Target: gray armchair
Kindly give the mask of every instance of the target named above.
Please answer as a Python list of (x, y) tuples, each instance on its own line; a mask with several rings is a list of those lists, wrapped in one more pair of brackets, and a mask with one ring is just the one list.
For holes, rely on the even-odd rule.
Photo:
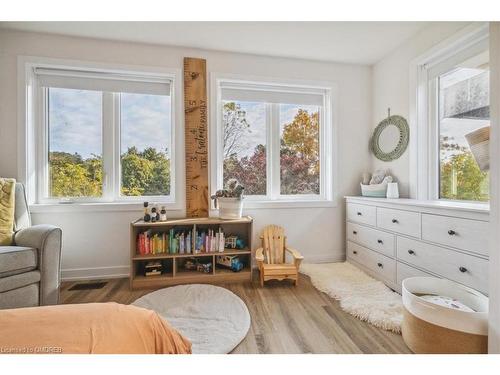
[(51, 225), (38, 225), (32, 226), (23, 184), (17, 183), (15, 191), (15, 201), (14, 246), (0, 246), (0, 309), (58, 304), (59, 300), (60, 274), (61, 244), (62, 233), (61, 229)]

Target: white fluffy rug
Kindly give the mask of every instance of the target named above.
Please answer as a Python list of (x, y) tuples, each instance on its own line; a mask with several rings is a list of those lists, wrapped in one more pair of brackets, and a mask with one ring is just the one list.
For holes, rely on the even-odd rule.
[(245, 337), (250, 327), (250, 315), (247, 307), (241, 299), (229, 290), (211, 285), (191, 284), (171, 287), (155, 291), (136, 300), (133, 305), (153, 310), (157, 312), (167, 320), (170, 324), (191, 341), (193, 353), (202, 354), (223, 354), (228, 353), (236, 347)]
[(310, 277), (314, 286), (331, 297), (340, 301), (340, 305), (343, 310), (360, 319), (368, 322), (380, 328), (398, 333), (401, 331), (402, 313), (402, 303), (401, 296), (391, 290), (381, 282), (374, 279), (350, 263), (344, 262), (342, 263), (307, 264), (301, 264), (300, 272)]

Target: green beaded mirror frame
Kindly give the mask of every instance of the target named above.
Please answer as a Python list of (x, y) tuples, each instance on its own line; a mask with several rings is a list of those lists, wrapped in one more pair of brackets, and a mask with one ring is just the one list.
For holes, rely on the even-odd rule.
[[(405, 151), (409, 142), (409, 127), (406, 119), (401, 116), (395, 115), (390, 116), (390, 110), (389, 112), (389, 116), (378, 124), (370, 141), (371, 150), (377, 159), (384, 161), (390, 161), (398, 159)], [(395, 148), (391, 151), (387, 153), (381, 150), (379, 143), (380, 134), (390, 125), (398, 127), (399, 133), (399, 140)]]

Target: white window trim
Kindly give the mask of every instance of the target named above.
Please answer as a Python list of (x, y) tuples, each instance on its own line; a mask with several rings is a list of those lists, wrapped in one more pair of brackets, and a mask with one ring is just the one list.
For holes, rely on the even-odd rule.
[[(439, 199), (439, 164), (437, 150), (437, 137), (438, 129), (436, 125), (436, 121), (430, 118), (431, 111), (429, 109), (431, 105), (430, 100), (428, 78), (428, 70), (450, 57), (476, 43), (488, 38), (489, 32), (489, 23), (476, 23), (466, 27), (456, 34), (435, 46), (427, 52), (413, 60), (410, 64), (410, 76), (409, 93), (410, 101), (409, 105), (410, 111), (410, 163), (409, 167), (410, 177), (410, 198), (422, 200), (437, 200), (451, 207), (462, 205), (464, 201)], [(466, 202), (483, 206), (485, 202)]]
[[(330, 82), (279, 79), (264, 77), (219, 73), (213, 72), (210, 76), (210, 116), (211, 120), (209, 136), (210, 144), (210, 191), (213, 195), (217, 189), (222, 187), (223, 171), (222, 117), (221, 82), (244, 84), (259, 84), (280, 85), (288, 87), (324, 89), (326, 93), (322, 116), (323, 120), (320, 123), (320, 168), (321, 172), (320, 177), (321, 195), (274, 196), (245, 196), (245, 208), (297, 208), (320, 207), (335, 207), (337, 203), (337, 171), (336, 122), (337, 84)], [(279, 181), (275, 181), (280, 173), (273, 173), (273, 169), (279, 168), (280, 162), (279, 153), (267, 152), (267, 191), (278, 191)], [(273, 145), (275, 149), (279, 149), (279, 130), (267, 125), (267, 140)], [(276, 111), (267, 111), (268, 117), (277, 116)], [(216, 211), (212, 205), (211, 210)], [(268, 118), (268, 122), (273, 120)]]
[[(18, 180), (26, 185), (28, 203), (32, 212), (106, 211), (135, 211), (142, 208), (142, 201), (149, 201), (164, 205), (168, 210), (185, 210), (184, 140), (184, 123), (182, 85), (182, 71), (178, 69), (132, 65), (110, 64), (72, 60), (25, 56), (18, 56)], [(40, 163), (43, 158), (35, 153), (42, 153), (44, 148), (37, 145), (37, 128), (43, 119), (37, 116), (43, 116), (42, 106), (43, 96), (38, 88), (34, 71), (34, 67), (64, 68), (124, 73), (168, 77), (172, 83), (171, 101), (172, 105), (171, 154), (171, 193), (169, 197), (159, 196), (135, 197), (123, 197), (113, 200), (108, 196), (97, 202), (84, 199), (77, 199), (68, 204), (57, 202), (44, 201), (40, 203), (39, 198), (41, 193), (37, 184), (38, 174), (43, 168), (35, 163)], [(103, 127), (103, 143), (104, 137), (117, 145), (120, 140), (118, 132), (113, 128), (112, 134), (105, 134), (107, 127)], [(118, 173), (119, 155), (107, 155), (106, 162), (114, 164), (115, 168), (106, 168), (113, 169)], [(110, 176), (103, 183), (112, 183), (118, 176)], [(114, 152), (119, 154), (119, 147), (113, 147)], [(111, 105), (104, 100), (104, 105)], [(111, 188), (116, 192), (117, 186)]]

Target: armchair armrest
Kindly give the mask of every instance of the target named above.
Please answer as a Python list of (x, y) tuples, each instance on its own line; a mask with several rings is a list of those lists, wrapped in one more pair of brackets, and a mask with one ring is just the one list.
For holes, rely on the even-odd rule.
[(293, 257), (294, 259), (298, 260), (302, 260), (305, 258), (295, 249), (287, 246), (286, 248), (285, 246), (285, 250), (290, 253)]
[(299, 269), (301, 263), (304, 258), (296, 249), (286, 246), (285, 248), (286, 252), (290, 253), (294, 259), (294, 263), (297, 270)]
[(255, 258), (257, 262), (263, 262), (264, 260), (263, 248), (258, 248), (256, 251), (256, 253)]
[(40, 305), (58, 304), (59, 300), (60, 274), (61, 251), (62, 239), (62, 232), (60, 228), (52, 225), (43, 224), (29, 227), (16, 232), (14, 236), (15, 245), (36, 248), (38, 251), (38, 268), (40, 271)]

